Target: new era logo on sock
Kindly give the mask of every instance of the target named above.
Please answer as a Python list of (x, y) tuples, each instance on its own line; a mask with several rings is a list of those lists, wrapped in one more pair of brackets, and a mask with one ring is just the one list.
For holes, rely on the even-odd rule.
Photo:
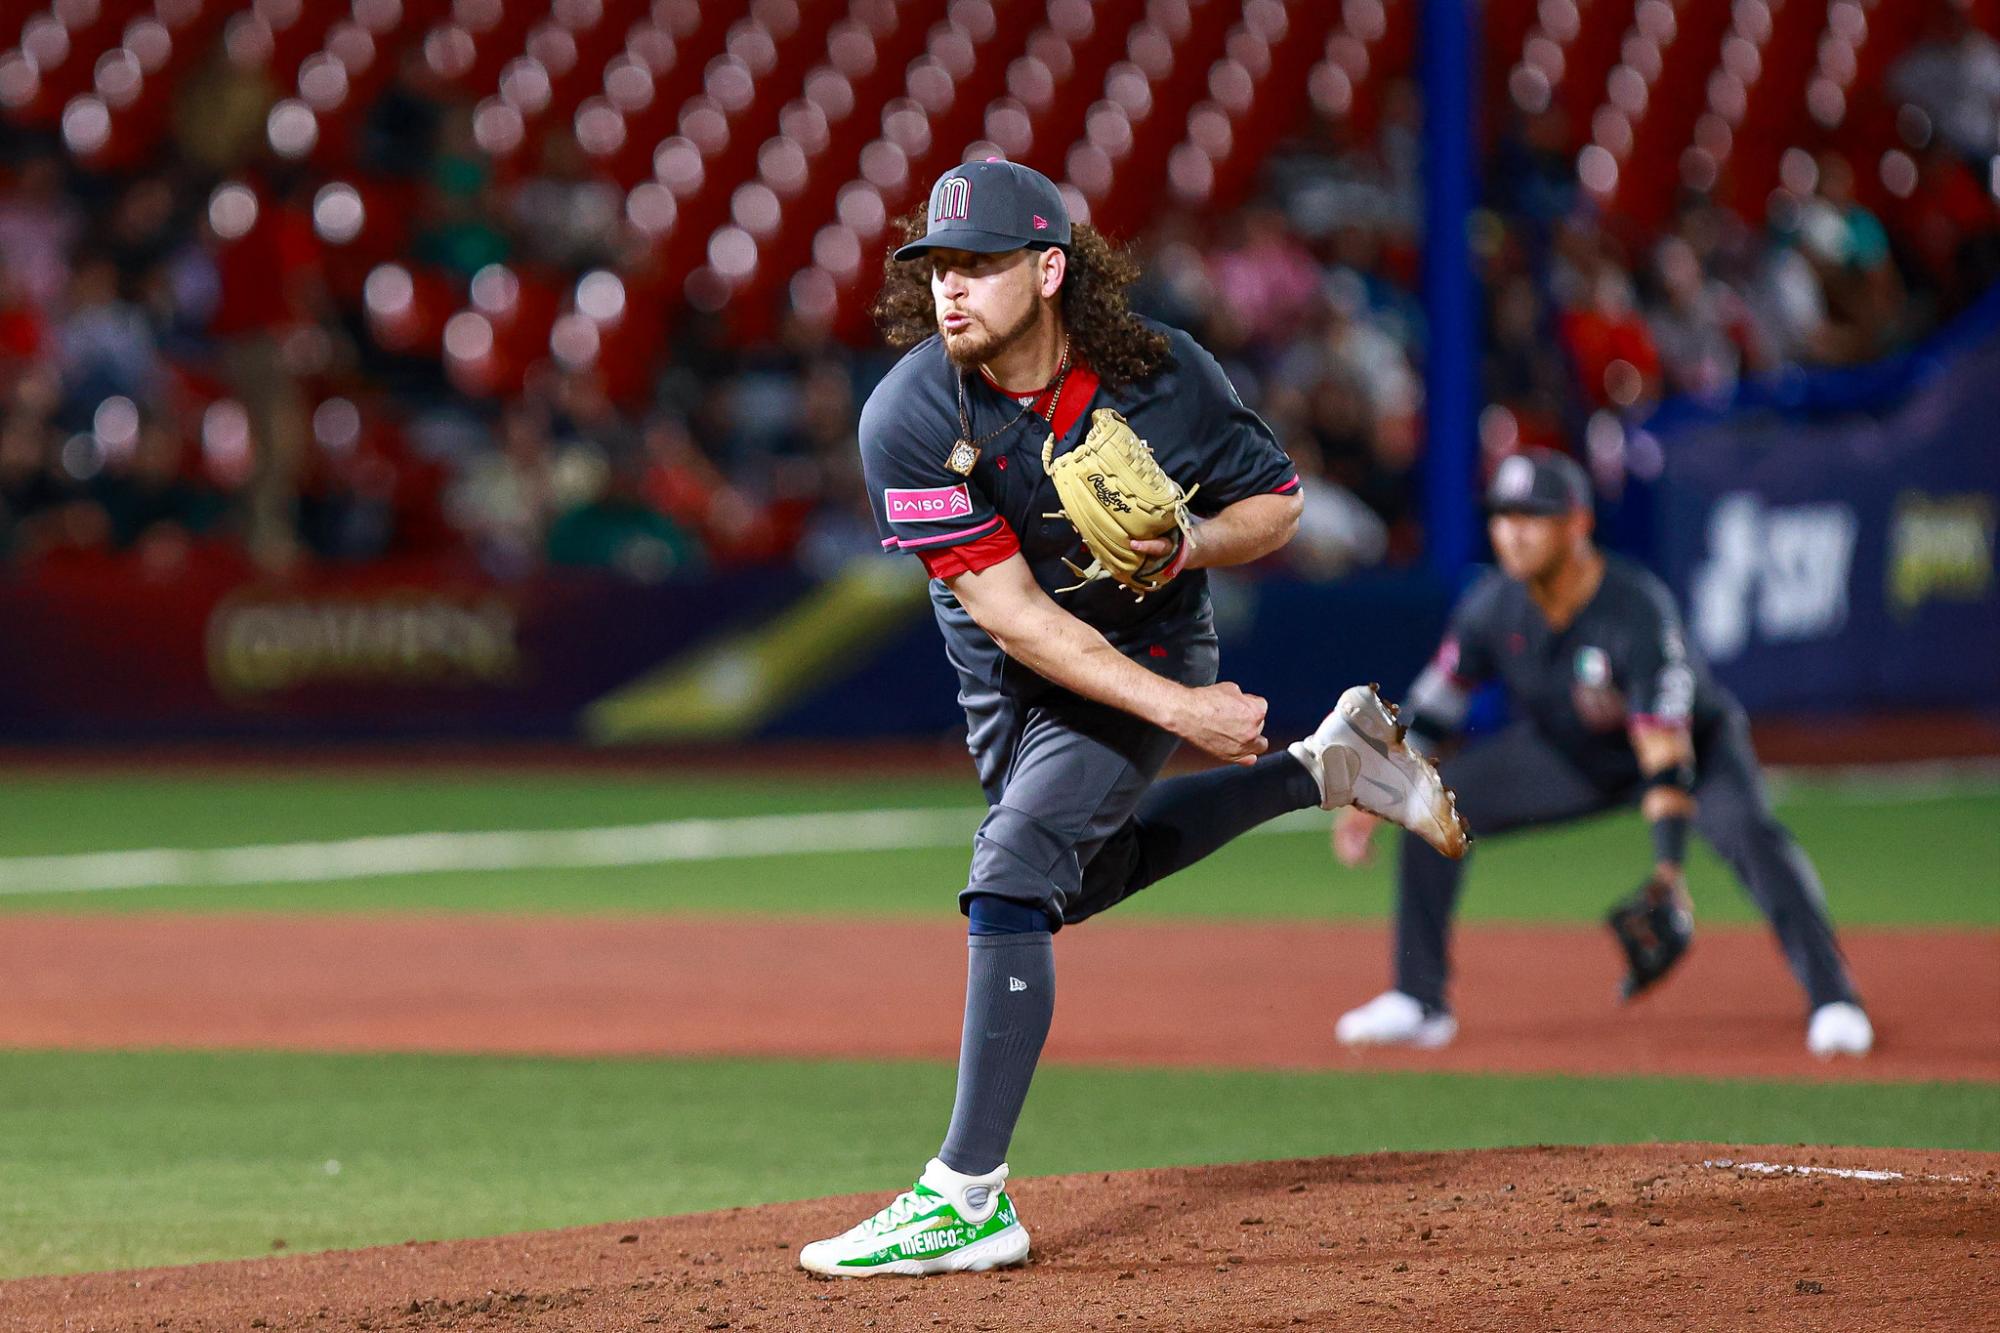
[(1017, 977), (1010, 976), (1008, 980), (1008, 987), (1010, 992), (1019, 992), (1027, 990), (1028, 986), (1026, 982)]

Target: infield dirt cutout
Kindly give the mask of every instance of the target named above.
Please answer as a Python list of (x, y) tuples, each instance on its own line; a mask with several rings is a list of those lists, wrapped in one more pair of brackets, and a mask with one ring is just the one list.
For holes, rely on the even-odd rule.
[[(494, 1052), (575, 1056), (739, 1055), (957, 1060), (966, 958), (962, 923), (705, 917), (229, 916), (225, 915), (9, 916), (0, 935), (0, 1045), (45, 1048), (175, 1047), (349, 1051)], [(1061, 932), (1057, 940), (1059, 1004), (1045, 1059), (1062, 1063), (1268, 1069), (1416, 1068), (1497, 1072), (2000, 1081), (2000, 931), (1885, 929), (1843, 931), (1842, 941), (1879, 1036), (1868, 1061), (1818, 1062), (1803, 1051), (1805, 1003), (1767, 930), (1705, 926), (1677, 973), (1635, 1005), (1612, 999), (1623, 965), (1607, 932), (1595, 927), (1484, 926), (1460, 930), (1454, 950), (1460, 1039), (1444, 1052), (1349, 1052), (1330, 1040), (1334, 1017), (1387, 984), (1388, 932), (1379, 925), (1104, 920)]]
[[(1028, 1266), (999, 1274), (838, 1282), (809, 1278), (793, 1265), (800, 1244), (841, 1230), (886, 1203), (902, 1180), (863, 1196), (497, 1238), (0, 1283), (0, 1332), (20, 1330), (894, 1330), (1579, 1329), (1956, 1329), (2000, 1327), (2000, 1155), (1877, 1149), (1653, 1145), (1385, 1155), (1021, 1180), (1012, 1189), (1036, 1245)], [(316, 1050), (510, 1051), (576, 1055), (725, 1054), (953, 1058), (964, 944), (955, 924), (721, 920), (131, 916), (10, 918), (0, 936), (0, 1044), (22, 1047), (198, 1046)], [(1844, 940), (1881, 1041), (1871, 1060), (1820, 1064), (1802, 1052), (1802, 1006), (1766, 934), (1706, 929), (1680, 975), (1643, 1003), (1621, 1010), (1610, 998), (1619, 967), (1598, 930), (1488, 927), (1460, 933), (1461, 1041), (1445, 1052), (1353, 1055), (1330, 1042), (1332, 1017), (1381, 988), (1387, 940), (1379, 927), (1115, 922), (1064, 933), (1058, 943), (1062, 996), (1048, 1058), (1076, 1063), (1298, 1068), (1405, 1067), (1831, 1078), (2000, 1080), (1999, 934), (1989, 931), (1857, 930)], [(1884, 1179), (1768, 1166), (1898, 1173)], [(949, 1003), (905, 1005), (918, 992)]]
[[(1384, 1155), (1022, 1180), (1013, 1191), (1036, 1244), (1028, 1265), (999, 1273), (923, 1279), (822, 1280), (794, 1268), (799, 1245), (847, 1226), (887, 1199), (872, 1195), (498, 1238), (0, 1284), (0, 1329), (427, 1330), (529, 1329), (576, 1333), (610, 1330), (1109, 1330), (1370, 1329), (1601, 1330), (1613, 1328), (1887, 1330), (1991, 1328), (2000, 1299), (2000, 1168), (1991, 1154), (1653, 1145)], [(1720, 1159), (1900, 1172), (1897, 1180), (1767, 1172), (1703, 1164)]]

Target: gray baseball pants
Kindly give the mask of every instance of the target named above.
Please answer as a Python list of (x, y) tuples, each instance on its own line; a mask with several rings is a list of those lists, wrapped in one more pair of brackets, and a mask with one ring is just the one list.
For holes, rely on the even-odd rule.
[[(1826, 909), (1822, 884), (1802, 849), (1773, 813), (1742, 712), (1734, 710), (1697, 737), (1696, 829), (1728, 866), (1771, 925), (1790, 968), (1812, 1006), (1856, 998)], [(1521, 722), (1441, 763), (1441, 770), (1476, 838), (1484, 839), (1519, 829), (1553, 825), (1634, 804), (1642, 793), (1636, 785), (1609, 788), (1577, 767), (1529, 722)], [(1395, 987), (1434, 1008), (1446, 1008), (1449, 930), (1467, 863), (1445, 859), (1412, 834), (1401, 838), (1394, 959)]]

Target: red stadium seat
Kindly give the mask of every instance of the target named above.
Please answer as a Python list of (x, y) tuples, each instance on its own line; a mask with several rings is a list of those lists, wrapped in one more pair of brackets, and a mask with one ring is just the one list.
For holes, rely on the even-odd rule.
[[(1683, 180), (1682, 158), (1691, 141), (1695, 121), (1706, 109), (1706, 77), (1731, 31), (1729, 10), (1719, 5), (1684, 5), (1676, 11), (1672, 32), (1648, 32), (1637, 22), (1621, 44), (1621, 66), (1646, 82), (1644, 113), (1632, 117), (1632, 144), (1624, 155), (1613, 206), (1620, 213), (1650, 228), (1665, 217)], [(1607, 105), (1629, 114), (1617, 104), (1616, 89)], [(1745, 47), (1749, 41), (1739, 34), (1732, 39)]]
[[(268, 69), (281, 98), (268, 123), (279, 149), (306, 161), (327, 195), (329, 285), (408, 351), (437, 350), (450, 316), (478, 316), (458, 324), (461, 350), (480, 350), (501, 391), (547, 349), (557, 317), (572, 314), (578, 274), (517, 273), (519, 310), (485, 310), (441, 275), (406, 265), (410, 299), (389, 318), (368, 299), (368, 278), (408, 246), (409, 185), (361, 179), (353, 168), (360, 117), (412, 49), (473, 108), (473, 130), (503, 183), (538, 166), (550, 134), (575, 137), (592, 169), (617, 185), (632, 246), (616, 281), (648, 318), (570, 321), (567, 349), (624, 365), (645, 357), (690, 298), (722, 310), (734, 337), (767, 337), (788, 308), (858, 334), (890, 218), (918, 202), (929, 181), (969, 150), (1021, 157), (1065, 183), (1080, 213), (1112, 233), (1131, 233), (1154, 215), (1162, 182), (1185, 201), (1226, 206), (1249, 188), (1267, 151), (1311, 109), (1370, 133), (1385, 86), (1410, 70), (1418, 0), (1054, 0), (1024, 9), (990, 0), (761, 0), (728, 8), (692, 0), (255, 0), (65, 0), (0, 18), (0, 111), (13, 123), (65, 130), (78, 156), (107, 170), (140, 165), (159, 147), (176, 87), (215, 40)], [(1880, 90), (1884, 70), (1920, 32), (1920, 6), (1862, 1), (1492, 0), (1485, 12), (1490, 106), (1543, 95), (1568, 111), (1573, 147), (1594, 146), (1606, 208), (1643, 235), (1663, 219), (1682, 184), (1707, 185), (1748, 216), (1761, 216), (1785, 149), (1834, 147), (1854, 159), (1866, 202), (1891, 206), (1881, 163), (1899, 148)], [(2000, 0), (1977, 0), (1974, 17), (1992, 26)]]

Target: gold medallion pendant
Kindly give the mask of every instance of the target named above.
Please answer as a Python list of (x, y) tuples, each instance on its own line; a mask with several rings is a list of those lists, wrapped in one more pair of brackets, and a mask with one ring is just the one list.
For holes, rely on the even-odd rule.
[(968, 440), (961, 439), (955, 442), (946, 460), (946, 466), (956, 474), (969, 477), (983, 452)]

